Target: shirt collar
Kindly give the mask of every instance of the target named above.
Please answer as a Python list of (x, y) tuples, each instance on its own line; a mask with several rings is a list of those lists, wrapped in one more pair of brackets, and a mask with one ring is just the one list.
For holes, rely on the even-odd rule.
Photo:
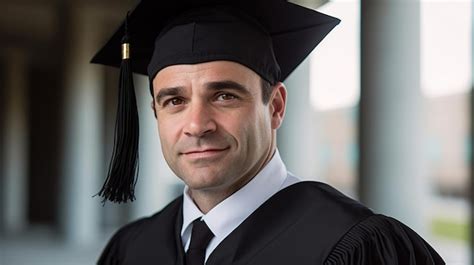
[[(236, 192), (217, 205), (204, 215), (194, 203), (192, 199), (188, 194), (189, 188), (186, 186), (184, 190), (183, 203), (183, 224), (181, 232), (182, 238), (185, 233), (190, 233), (190, 227), (193, 221), (198, 218), (202, 218), (206, 223), (215, 236), (215, 240), (219, 242), (225, 238), (253, 212), (262, 204), (281, 189), (287, 176), (287, 171), (277, 149), (275, 154), (268, 164), (248, 183)], [(182, 243), (186, 245), (187, 238)]]

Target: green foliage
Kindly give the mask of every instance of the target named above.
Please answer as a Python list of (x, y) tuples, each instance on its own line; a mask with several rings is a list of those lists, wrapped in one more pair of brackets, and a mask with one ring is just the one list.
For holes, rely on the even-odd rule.
[(461, 241), (469, 244), (470, 233), (468, 220), (465, 221), (445, 218), (436, 218), (432, 220), (431, 227), (432, 231), (435, 236), (453, 240)]

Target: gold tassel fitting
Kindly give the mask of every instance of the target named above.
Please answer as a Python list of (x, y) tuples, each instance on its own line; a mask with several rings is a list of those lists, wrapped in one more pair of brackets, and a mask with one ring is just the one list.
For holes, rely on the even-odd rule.
[(122, 60), (129, 59), (130, 59), (130, 47), (129, 43), (123, 43), (122, 46)]

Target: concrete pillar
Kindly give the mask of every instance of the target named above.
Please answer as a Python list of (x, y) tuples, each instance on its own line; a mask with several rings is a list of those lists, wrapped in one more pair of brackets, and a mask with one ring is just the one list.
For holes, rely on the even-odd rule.
[(310, 66), (309, 59), (305, 59), (298, 67), (284, 82), (288, 92), (286, 114), (283, 124), (278, 131), (278, 147), (283, 160), (286, 165), (288, 170), (302, 179), (315, 179), (318, 177), (316, 173), (316, 136), (315, 114), (311, 106), (310, 97)]
[(423, 235), (426, 228), (424, 216), (425, 202), (428, 192), (428, 187), (425, 149), (425, 138), (423, 134), (424, 106), (420, 86), (420, 4), (418, 0), (361, 0), (361, 89), (360, 112), (360, 198), (367, 205), (376, 211), (398, 218)]
[(6, 59), (5, 90), (5, 95), (4, 118), (5, 124), (3, 125), (4, 131), (1, 145), (3, 153), (1, 157), (4, 159), (2, 168), (3, 182), (0, 187), (1, 193), (2, 212), (1, 217), (4, 231), (9, 234), (19, 232), (26, 228), (28, 221), (28, 185), (29, 149), (28, 145), (29, 139), (28, 116), (27, 69), (27, 55), (21, 49), (11, 48), (3, 51)]
[(61, 223), (65, 238), (72, 243), (87, 244), (95, 241), (99, 237), (101, 203), (98, 197), (92, 198), (98, 191), (102, 180), (106, 171), (103, 153), (103, 84), (103, 75), (100, 66), (90, 64), (89, 60), (100, 45), (98, 39), (101, 22), (95, 17), (88, 14), (87, 9), (76, 8), (71, 11), (70, 37), (71, 41), (68, 46), (68, 53), (66, 57), (65, 83), (64, 87), (65, 91), (64, 118), (65, 116), (64, 157), (62, 176)]
[(132, 219), (150, 215), (158, 211), (171, 201), (176, 194), (175, 186), (179, 183), (177, 178), (168, 167), (162, 153), (160, 143), (156, 120), (153, 112), (151, 108), (152, 97), (149, 91), (149, 84), (148, 77), (138, 75), (134, 76), (138, 108), (139, 109), (140, 127), (139, 162), (139, 174), (136, 189), (136, 200), (132, 204), (131, 214)]

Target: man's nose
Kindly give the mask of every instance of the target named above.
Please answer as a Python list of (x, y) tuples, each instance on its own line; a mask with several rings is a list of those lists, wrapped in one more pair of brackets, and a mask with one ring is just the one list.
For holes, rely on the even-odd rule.
[(212, 111), (208, 103), (204, 102), (195, 102), (188, 110), (186, 124), (184, 130), (184, 132), (187, 136), (200, 137), (215, 131), (217, 126), (213, 118)]

